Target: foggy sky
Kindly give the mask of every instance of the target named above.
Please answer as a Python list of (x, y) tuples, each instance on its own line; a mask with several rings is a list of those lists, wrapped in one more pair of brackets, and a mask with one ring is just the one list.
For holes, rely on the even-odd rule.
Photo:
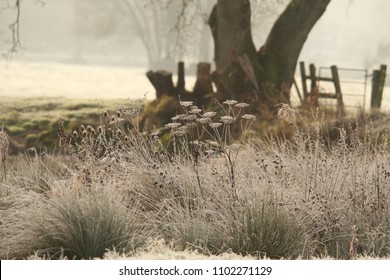
[[(386, 64), (390, 62), (390, 57), (386, 47), (390, 47), (390, 38), (385, 28), (390, 25), (390, 0), (333, 0), (325, 13), (310, 34), (299, 59), (325, 66), (335, 64), (345, 67), (358, 67), (369, 68), (376, 67), (381, 63)], [(76, 48), (74, 29), (74, 16), (72, 8), (72, 0), (47, 0), (43, 8), (33, 0), (28, 0), (23, 2), (21, 18), (21, 37), (23, 49), (17, 56), (21, 58), (48, 59), (60, 60), (66, 57), (70, 57)], [(128, 66), (147, 67), (147, 60), (145, 51), (139, 41), (130, 37), (119, 42), (117, 38), (110, 37), (104, 39), (93, 41), (86, 45), (83, 50), (86, 60), (98, 59), (102, 63), (114, 63), (120, 61)], [(262, 26), (257, 26), (253, 31), (254, 41), (258, 49), (271, 26), (272, 20)], [(7, 32), (6, 23), (7, 18), (2, 16), (0, 22), (3, 40)], [(7, 46), (3, 41), (0, 48), (4, 51)], [(382, 53), (377, 51), (382, 45)]]

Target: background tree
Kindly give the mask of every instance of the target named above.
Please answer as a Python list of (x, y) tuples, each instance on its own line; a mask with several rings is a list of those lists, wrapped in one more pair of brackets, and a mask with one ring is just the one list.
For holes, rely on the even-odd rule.
[(10, 36), (4, 36), (4, 31), (2, 30), (2, 34), (1, 38), (4, 44), (9, 46), (8, 50), (3, 54), (6, 58), (10, 58), (14, 52), (15, 52), (21, 47), (20, 36), (20, 24), (21, 4), (20, 0), (15, 0), (11, 2), (6, 0), (0, 0), (0, 16), (8, 18), (8, 27), (10, 32)]
[(250, 2), (246, 0), (219, 0), (212, 10), (209, 20), (209, 24), (212, 31), (215, 47), (215, 56), (216, 70), (213, 76), (218, 90), (219, 98), (233, 98), (256, 104), (260, 108), (273, 109), (275, 104), (282, 102), (290, 102), (289, 91), (293, 82), (297, 61), (304, 44), (312, 28), (325, 11), (331, 0), (292, 0), (278, 18), (274, 24), (263, 46), (257, 50), (253, 42), (250, 23), (251, 11)]

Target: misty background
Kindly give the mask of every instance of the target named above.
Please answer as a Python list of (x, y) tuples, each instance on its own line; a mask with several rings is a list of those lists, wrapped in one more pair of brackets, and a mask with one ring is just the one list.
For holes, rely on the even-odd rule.
[[(105, 92), (112, 96), (138, 97), (150, 91), (153, 99), (153, 89), (144, 75), (147, 70), (166, 69), (176, 73), (176, 63), (180, 60), (185, 60), (188, 74), (194, 74), (196, 62), (213, 60), (213, 44), (209, 28), (206, 23), (214, 1), (192, 1), (183, 15), (180, 1), (147, 0), (141, 1), (99, 0), (26, 0), (22, 2), (20, 22), (21, 49), (13, 55), (11, 63), (4, 62), (0, 71), (0, 95), (22, 94), (29, 88), (29, 95), (49, 95), (56, 91), (58, 95), (72, 95), (78, 96), (93, 92), (96, 96), (100, 96)], [(381, 64), (387, 64), (390, 60), (390, 40), (386, 27), (390, 25), (390, 2), (385, 0), (333, 0), (325, 13), (311, 32), (301, 53), (300, 60), (320, 66), (334, 65), (350, 68), (376, 69)], [(256, 49), (263, 44), (273, 23), (288, 1), (276, 0), (272, 1), (252, 1), (253, 25), (252, 32)], [(16, 12), (12, 10), (2, 10), (0, 16), (1, 53), (6, 54), (10, 46), (11, 34), (8, 28)], [(192, 87), (190, 76), (186, 87)], [(66, 84), (61, 80), (65, 75), (67, 80)], [(93, 88), (86, 88), (88, 84), (92, 84)], [(75, 82), (76, 77), (81, 84)]]

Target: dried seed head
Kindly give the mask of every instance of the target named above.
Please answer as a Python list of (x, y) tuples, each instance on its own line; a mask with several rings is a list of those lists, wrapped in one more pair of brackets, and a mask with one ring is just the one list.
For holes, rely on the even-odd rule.
[(243, 108), (247, 107), (250, 105), (246, 103), (238, 103), (234, 105), (236, 106), (234, 107)]
[(244, 119), (251, 120), (255, 120), (256, 118), (254, 115), (250, 114), (245, 114), (241, 117)]
[(117, 136), (119, 136), (119, 138), (122, 134), (122, 130), (118, 129), (116, 132)]
[(82, 132), (82, 136), (84, 139), (87, 135), (87, 131), (85, 130), (83, 131)]
[(216, 114), (216, 112), (205, 112), (202, 117), (205, 118), (210, 118), (215, 116)]
[(120, 113), (122, 112), (118, 111), (117, 110), (116, 115), (119, 119), (120, 118), (122, 114)]
[(223, 125), (222, 124), (222, 123), (211, 123), (209, 124), (211, 128), (217, 128)]
[(185, 115), (181, 114), (179, 115), (177, 115), (171, 118), (172, 121), (176, 121), (181, 119), (185, 117)]
[(181, 137), (186, 135), (187, 133), (187, 127), (185, 126), (180, 127), (178, 130), (175, 130), (174, 135), (177, 136)]
[(104, 111), (102, 115), (105, 119), (106, 118), (108, 117), (108, 112), (106, 111)]
[(218, 142), (212, 140), (208, 140), (206, 141), (209, 145), (214, 146), (219, 146)]
[(111, 119), (112, 120), (108, 123), (111, 124), (109, 125), (116, 124), (120, 123), (125, 120), (122, 118), (115, 118), (115, 117), (114, 115)]
[(127, 136), (125, 136), (124, 139), (125, 142), (129, 142), (129, 137)]
[(182, 119), (185, 121), (193, 121), (197, 119), (197, 116), (192, 114), (186, 116)]
[(160, 131), (158, 130), (152, 133), (150, 133), (150, 136), (155, 137), (153, 136), (158, 136), (160, 133)]
[(226, 124), (230, 124), (234, 123), (235, 120), (234, 117), (227, 115), (226, 116), (222, 116), (220, 119), (222, 123)]
[(169, 123), (164, 126), (169, 127), (173, 129), (174, 128), (176, 128), (182, 125), (179, 123)]
[(80, 127), (81, 132), (85, 131), (85, 127), (86, 126), (82, 125)]
[(92, 128), (89, 124), (86, 129), (88, 133), (89, 132), (90, 133), (92, 129)]
[(190, 123), (186, 123), (186, 126), (189, 128), (193, 128), (197, 126), (195, 122), (188, 122)]
[(103, 133), (104, 129), (103, 130), (103, 126), (99, 126), (98, 128), (98, 132), (99, 134)]
[(210, 118), (200, 118), (196, 120), (198, 121), (197, 122), (201, 123), (202, 124), (206, 124), (212, 121), (211, 120)]
[(234, 105), (238, 103), (236, 100), (227, 100), (223, 102), (223, 104), (230, 105)]
[(189, 113), (194, 114), (200, 114), (198, 113), (202, 112), (202, 110), (198, 108), (192, 108), (189, 112)]
[(76, 138), (78, 137), (78, 135), (77, 131), (73, 131), (73, 137)]
[(184, 107), (189, 107), (193, 105), (193, 102), (191, 101), (180, 101), (180, 105)]

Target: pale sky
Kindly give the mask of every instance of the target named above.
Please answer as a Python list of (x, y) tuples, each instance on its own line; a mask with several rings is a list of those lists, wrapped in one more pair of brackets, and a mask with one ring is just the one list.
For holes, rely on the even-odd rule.
[[(346, 67), (375, 67), (381, 63), (390, 63), (390, 56), (385, 53), (380, 57), (378, 51), (379, 45), (390, 47), (390, 39), (387, 29), (390, 24), (390, 0), (333, 0), (323, 16), (313, 29), (302, 51), (300, 59), (320, 65), (327, 66), (335, 64)], [(27, 53), (42, 54), (52, 57), (55, 52), (72, 53), (75, 46), (72, 22), (73, 22), (70, 0), (46, 0), (46, 4), (43, 8), (32, 0), (27, 0), (22, 11), (21, 32), (23, 45), (25, 54), (19, 55), (23, 57)], [(129, 44), (121, 48), (112, 45), (112, 42), (101, 41), (93, 42), (98, 48), (98, 54), (109, 57), (122, 54), (129, 57), (129, 63), (135, 61), (136, 66), (143, 65), (146, 56), (142, 46), (135, 40), (129, 40)], [(260, 42), (256, 42), (261, 36), (254, 34), (256, 47), (260, 47)], [(4, 23), (0, 17), (0, 25), (4, 36)], [(264, 26), (264, 33), (269, 27)]]
[(350, 4), (350, 0), (333, 0), (329, 5), (327, 10), (323, 16), (313, 29), (301, 53), (301, 59), (330, 65), (335, 64), (347, 67), (371, 67), (380, 63), (390, 63), (390, 56), (378, 58), (378, 48), (381, 44), (390, 48), (390, 36), (388, 28), (390, 25), (390, 1), (386, 0), (353, 0)]

